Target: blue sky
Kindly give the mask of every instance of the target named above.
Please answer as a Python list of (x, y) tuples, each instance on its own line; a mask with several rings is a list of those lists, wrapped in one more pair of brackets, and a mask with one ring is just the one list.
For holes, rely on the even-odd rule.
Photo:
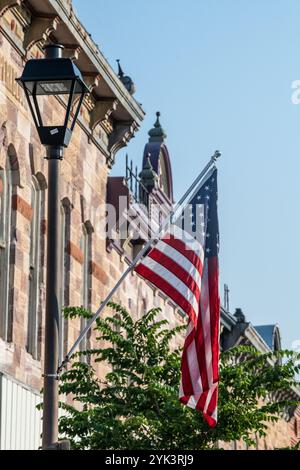
[[(300, 79), (300, 2), (296, 0), (196, 0), (116, 0), (109, 2), (98, 0), (72, 0), (80, 19), (111, 64), (116, 68), (115, 59), (119, 58), (125, 72), (134, 79), (137, 90), (135, 96), (147, 113), (143, 126), (126, 150), (135, 163), (140, 167), (148, 130), (153, 126), (156, 110), (162, 111), (161, 121), (168, 135), (167, 143), (172, 160), (175, 196), (179, 198), (216, 149), (222, 152), (219, 168), (219, 209), (221, 244), (220, 261), (221, 287), (225, 281), (229, 286), (231, 311), (240, 306), (252, 324), (278, 323), (281, 329), (284, 346), (291, 348), (294, 341), (300, 340), (300, 252), (298, 239), (300, 234), (300, 106), (292, 103), (292, 82)], [(125, 174), (125, 151), (120, 151), (112, 174)]]

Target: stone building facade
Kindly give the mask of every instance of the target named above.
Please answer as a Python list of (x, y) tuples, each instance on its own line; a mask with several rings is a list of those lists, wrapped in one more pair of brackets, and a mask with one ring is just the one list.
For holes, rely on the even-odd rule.
[[(61, 266), (62, 287), (61, 298), (63, 305), (82, 305), (94, 311), (128, 265), (138, 243), (109, 243), (98, 228), (99, 209), (110, 197), (113, 179), (108, 176), (118, 151), (128, 143), (138, 129), (145, 113), (132, 95), (132, 84), (121, 70), (117, 76), (74, 13), (71, 2), (64, 0), (0, 0), (0, 299), (0, 369), (2, 376), (27, 391), (38, 394), (42, 384), (44, 328), (46, 246), (47, 210), (47, 163), (45, 159), (45, 150), (41, 145), (22, 90), (15, 80), (21, 75), (25, 62), (30, 58), (43, 58), (43, 44), (49, 41), (64, 44), (64, 57), (73, 57), (92, 93), (85, 100), (69, 147), (65, 152), (61, 167)], [(183, 321), (178, 309), (133, 273), (116, 294), (115, 300), (128, 307), (137, 316), (149, 306), (162, 305), (174, 322)], [(66, 353), (77, 337), (82, 326), (80, 321), (61, 321), (61, 354)], [(43, 118), (54, 123), (60, 119), (62, 105), (56, 98), (52, 97), (41, 104)], [(167, 168), (171, 179), (168, 150), (163, 146), (161, 155), (156, 155), (156, 168)], [(150, 198), (163, 199), (171, 204), (171, 185), (166, 196), (160, 185), (155, 183)], [(129, 192), (125, 179), (120, 177), (118, 190)], [(2, 415), (2, 435), (8, 418), (4, 409)], [(87, 341), (93, 342), (93, 332)], [(161, 145), (158, 141), (155, 149), (159, 150)]]
[[(30, 58), (43, 58), (43, 44), (49, 41), (63, 43), (65, 57), (73, 57), (92, 94), (85, 99), (69, 148), (65, 152), (61, 167), (61, 253), (61, 305), (85, 306), (94, 312), (144, 242), (147, 235), (142, 223), (137, 236), (118, 241), (112, 237), (107, 239), (99, 227), (100, 209), (107, 201), (118, 209), (117, 196), (124, 195), (141, 219), (149, 217), (159, 226), (163, 217), (174, 201), (171, 162), (165, 140), (166, 135), (161, 126), (158, 116), (145, 147), (141, 173), (137, 173), (127, 164), (127, 176), (110, 177), (110, 171), (118, 151), (126, 145), (138, 130), (145, 113), (133, 96), (133, 83), (119, 67), (119, 74), (115, 73), (74, 13), (71, 0), (0, 0), (0, 384), (0, 449), (38, 448), (40, 415), (35, 409), (42, 383), (44, 328), (47, 209), (47, 162), (22, 91), (14, 80), (21, 75), (25, 62)], [(152, 306), (161, 306), (172, 326), (185, 321), (179, 309), (166, 297), (133, 273), (127, 279), (114, 298), (137, 316)], [(77, 337), (82, 326), (79, 320), (68, 321), (61, 319), (61, 355), (65, 354)], [(52, 97), (42, 104), (42, 113), (46, 120), (53, 122), (60, 119), (62, 103)], [(224, 310), (222, 314), (223, 333), (232, 333), (237, 325), (234, 317)], [(295, 411), (287, 426), (292, 426), (294, 431), (288, 434), (290, 441), (297, 438), (300, 424)], [(86, 341), (93, 344), (93, 332)], [(137, 202), (143, 202), (145, 209), (140, 206)]]

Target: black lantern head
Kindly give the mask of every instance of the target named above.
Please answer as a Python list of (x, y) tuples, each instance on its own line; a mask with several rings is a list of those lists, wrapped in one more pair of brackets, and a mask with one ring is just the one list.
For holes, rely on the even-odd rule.
[[(22, 75), (17, 81), (23, 88), (42, 144), (48, 147), (67, 147), (70, 141), (71, 137), (85, 94), (89, 93), (89, 89), (83, 81), (79, 70), (70, 58), (62, 58), (60, 50), (63, 46), (51, 45), (46, 47), (50, 50), (45, 59), (35, 59), (29, 60), (26, 64)], [(39, 100), (41, 96), (55, 96), (60, 97), (61, 101), (66, 107), (66, 114), (63, 122), (58, 125), (44, 125)], [(55, 52), (59, 51), (59, 55), (51, 54), (51, 47)]]

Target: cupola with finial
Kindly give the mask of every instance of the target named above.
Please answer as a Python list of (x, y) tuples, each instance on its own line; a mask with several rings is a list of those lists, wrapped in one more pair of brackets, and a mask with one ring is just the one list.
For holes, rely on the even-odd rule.
[[(165, 142), (167, 135), (161, 124), (160, 119), (161, 114), (158, 110), (156, 113), (156, 120), (153, 126), (148, 133), (149, 139), (144, 148), (143, 165), (143, 171), (147, 169), (146, 174), (152, 182), (152, 188), (157, 189), (156, 194), (160, 200), (159, 204), (163, 203), (171, 206), (173, 202), (173, 188), (171, 163), (169, 153)], [(152, 172), (150, 176), (149, 169)], [(143, 177), (145, 177), (144, 173), (142, 171)], [(155, 178), (152, 177), (155, 173)]]
[(141, 182), (144, 187), (149, 192), (151, 192), (154, 187), (156, 187), (158, 180), (158, 176), (156, 172), (154, 170), (151, 163), (151, 156), (150, 152), (147, 156), (145, 164), (139, 176)]
[(118, 76), (120, 80), (123, 84), (129, 93), (132, 95), (134, 94), (136, 90), (135, 85), (131, 77), (125, 75), (120, 64), (120, 60), (118, 59), (117, 58), (118, 68)]
[(156, 114), (157, 118), (153, 128), (149, 131), (148, 136), (149, 134), (149, 142), (158, 142), (162, 143), (166, 139), (167, 135), (163, 128), (162, 127), (160, 121), (160, 117), (161, 113), (158, 111)]

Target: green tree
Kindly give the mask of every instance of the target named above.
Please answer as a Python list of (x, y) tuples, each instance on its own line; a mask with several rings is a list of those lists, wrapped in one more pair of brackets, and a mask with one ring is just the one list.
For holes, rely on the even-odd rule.
[[(299, 403), (275, 400), (276, 391), (289, 389), (298, 385), (294, 375), (300, 371), (294, 352), (284, 351), (277, 353), (262, 354), (250, 347), (235, 348), (220, 355), (219, 417), (217, 426), (211, 430), (198, 412), (180, 404), (178, 400), (178, 392), (180, 377), (180, 350), (171, 348), (170, 341), (186, 327), (169, 328), (168, 320), (157, 321), (158, 309), (153, 309), (136, 322), (125, 309), (115, 303), (109, 303), (114, 315), (96, 321), (98, 348), (74, 355), (71, 369), (61, 375), (60, 392), (72, 397), (75, 406), (60, 404), (65, 409), (59, 424), (61, 436), (69, 438), (74, 449), (156, 449), (212, 449), (218, 440), (227, 441), (242, 439), (250, 445), (254, 443), (252, 439), (254, 434), (265, 436), (268, 422), (279, 420), (278, 413), (289, 406), (294, 406)], [(82, 354), (90, 355), (93, 360), (108, 365), (110, 370), (102, 383), (96, 375), (93, 367), (86, 362), (78, 360)], [(69, 317), (83, 316), (88, 317), (89, 313), (80, 308), (68, 308), (64, 314)]]

